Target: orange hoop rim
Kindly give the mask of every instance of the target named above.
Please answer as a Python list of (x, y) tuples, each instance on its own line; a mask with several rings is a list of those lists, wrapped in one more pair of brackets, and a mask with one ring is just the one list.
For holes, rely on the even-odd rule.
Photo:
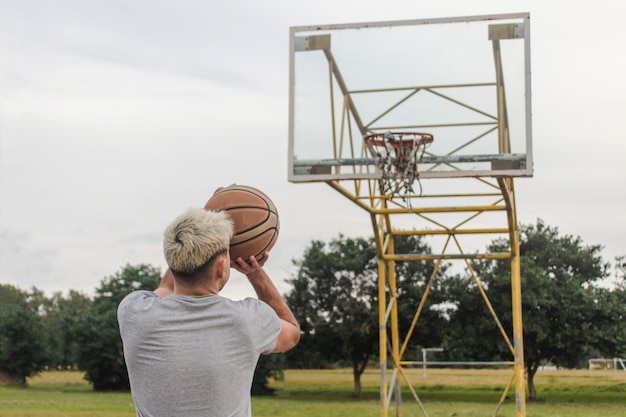
[[(417, 147), (429, 144), (433, 142), (433, 135), (429, 133), (417, 132), (389, 132), (385, 133), (375, 133), (364, 136), (364, 140), (369, 144), (376, 147), (383, 147), (390, 145), (395, 148), (404, 147), (404, 148), (411, 147)], [(389, 141), (386, 136), (390, 133), (394, 137), (394, 141)], [(403, 139), (403, 136), (413, 136), (413, 138), (407, 139)]]

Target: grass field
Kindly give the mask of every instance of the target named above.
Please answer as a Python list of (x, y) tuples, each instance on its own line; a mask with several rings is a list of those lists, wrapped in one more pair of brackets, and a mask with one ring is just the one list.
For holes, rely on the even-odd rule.
[[(309, 370), (292, 370), (285, 372), (285, 381), (277, 381), (274, 385), (278, 390), (277, 396), (253, 398), (253, 417), (319, 417), (380, 416), (378, 370), (367, 370), (363, 377), (363, 399), (351, 398), (352, 378), (350, 369), (321, 371)], [(94, 393), (78, 372), (47, 372), (29, 380), (29, 387), (24, 389), (13, 386), (0, 386), (0, 417), (68, 417), (135, 416), (130, 393)], [(537, 373), (536, 382), (539, 393), (546, 401), (527, 404), (527, 417), (626, 417), (626, 372), (576, 370), (572, 371), (546, 371)], [(409, 370), (410, 378), (430, 417), (465, 417), (492, 416), (506, 383), (511, 376), (511, 370), (453, 370), (429, 369), (425, 379), (421, 370)], [(425, 416), (407, 390), (403, 395), (402, 417)], [(516, 416), (512, 391), (498, 415), (504, 417)], [(388, 415), (395, 415), (395, 408)]]

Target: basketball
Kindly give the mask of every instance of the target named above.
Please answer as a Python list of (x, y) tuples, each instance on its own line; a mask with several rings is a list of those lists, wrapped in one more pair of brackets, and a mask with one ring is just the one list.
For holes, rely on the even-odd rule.
[(271, 250), (277, 240), (279, 231), (279, 219), (277, 210), (271, 199), (263, 192), (253, 187), (241, 185), (232, 185), (218, 190), (207, 202), (203, 208), (214, 211), (225, 211), (231, 218), (234, 225), (234, 232), (230, 246), (230, 256), (233, 261), (240, 257), (247, 261), (251, 255), (260, 260), (265, 252)]

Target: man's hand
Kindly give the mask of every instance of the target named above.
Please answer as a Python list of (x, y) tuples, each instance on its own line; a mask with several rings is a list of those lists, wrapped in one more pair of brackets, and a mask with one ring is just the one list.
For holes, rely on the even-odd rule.
[(262, 260), (257, 260), (255, 256), (250, 256), (247, 261), (240, 257), (235, 260), (237, 261), (231, 261), (231, 267), (244, 274), (245, 275), (251, 274), (260, 270), (268, 259), (270, 254), (266, 251), (261, 259)]

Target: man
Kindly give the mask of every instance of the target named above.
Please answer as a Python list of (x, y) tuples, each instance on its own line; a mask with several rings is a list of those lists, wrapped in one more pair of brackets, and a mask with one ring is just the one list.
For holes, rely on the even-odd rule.
[[(259, 262), (252, 256), (247, 262), (240, 258), (231, 264), (228, 250), (233, 231), (233, 224), (227, 214), (197, 208), (188, 210), (167, 227), (164, 234), (164, 254), (169, 267), (156, 291), (136, 291), (128, 295), (119, 305), (118, 318), (136, 413), (140, 417), (230, 416), (251, 417), (250, 390), (254, 371), (260, 354), (287, 351), (296, 345), (301, 334), (297, 321), (262, 267), (269, 257), (267, 252)], [(231, 266), (246, 275), (258, 297), (235, 301), (217, 295), (229, 279)]]

